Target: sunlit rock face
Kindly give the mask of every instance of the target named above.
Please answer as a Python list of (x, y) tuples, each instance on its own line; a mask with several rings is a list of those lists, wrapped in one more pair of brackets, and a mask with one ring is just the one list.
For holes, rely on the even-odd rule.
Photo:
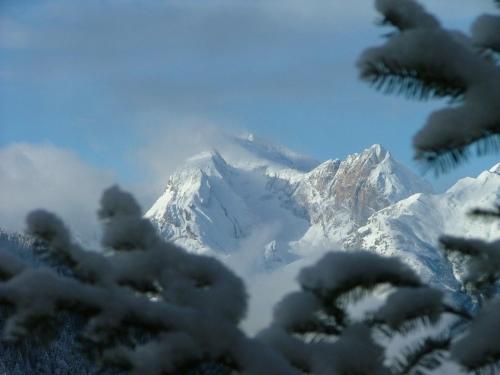
[[(379, 145), (375, 145), (361, 153), (348, 156), (345, 160), (327, 161), (308, 173), (298, 185), (294, 195), (301, 206), (307, 208), (313, 227), (318, 225), (324, 229), (326, 237), (338, 243), (343, 243), (347, 235), (366, 223), (369, 217), (375, 212), (415, 193), (420, 192), (432, 192), (430, 185), (393, 159), (389, 152), (385, 150)], [(310, 238), (313, 243), (315, 238)]]

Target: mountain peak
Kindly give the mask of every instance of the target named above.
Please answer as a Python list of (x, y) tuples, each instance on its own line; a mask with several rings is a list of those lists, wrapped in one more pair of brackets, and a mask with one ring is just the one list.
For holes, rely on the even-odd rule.
[(385, 150), (383, 146), (379, 144), (373, 144), (369, 149), (378, 154)]
[(285, 244), (302, 238), (313, 243), (319, 243), (315, 235), (322, 232), (325, 238), (340, 242), (346, 235), (365, 223), (371, 214), (412, 194), (431, 190), (425, 182), (391, 158), (389, 153), (378, 143), (357, 154), (350, 155), (345, 160), (328, 160), (320, 164), (306, 157), (278, 145), (274, 145), (261, 140), (251, 134), (231, 138), (232, 148), (223, 148), (202, 153), (190, 158), (184, 167), (179, 169), (163, 195), (147, 214), (155, 223), (166, 238), (195, 249), (210, 249), (216, 252), (227, 252), (240, 246), (240, 239), (259, 228), (274, 225), (277, 221), (286, 222), (286, 230), (278, 230), (265, 240), (267, 244), (275, 240)]
[(224, 161), (224, 160), (221, 155), (217, 149), (213, 149), (208, 151), (204, 151), (194, 155), (187, 159), (187, 163), (190, 164), (195, 164), (206, 161), (215, 160)]
[(387, 159), (392, 159), (390, 152), (385, 149), (382, 145), (378, 144), (373, 144), (373, 145), (365, 149), (359, 153), (355, 153), (351, 154), (346, 157), (346, 161), (350, 163), (365, 163), (366, 161), (370, 161), (370, 164), (377, 164)]
[(224, 174), (224, 172), (230, 168), (226, 161), (217, 149), (213, 149), (209, 151), (202, 152), (191, 157), (186, 161), (186, 166), (197, 169), (207, 174), (211, 175), (215, 173)]
[(375, 144), (364, 150), (362, 154), (375, 155), (376, 159), (380, 161), (385, 159), (385, 158), (388, 154), (390, 157), (390, 153), (381, 145), (379, 144)]

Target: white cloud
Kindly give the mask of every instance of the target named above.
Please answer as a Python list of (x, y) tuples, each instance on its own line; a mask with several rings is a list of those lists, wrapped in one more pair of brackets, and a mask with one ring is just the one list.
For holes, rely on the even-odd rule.
[(0, 227), (13, 231), (22, 231), (24, 227), (24, 218), (29, 211), (38, 208), (43, 208), (54, 212), (64, 219), (69, 226), (75, 229), (82, 238), (90, 240), (95, 238), (97, 231), (96, 211), (102, 190), (112, 184), (114, 180), (112, 174), (95, 168), (85, 163), (73, 152), (47, 144), (14, 143), (0, 149), (0, 179), (1, 183), (0, 204)]

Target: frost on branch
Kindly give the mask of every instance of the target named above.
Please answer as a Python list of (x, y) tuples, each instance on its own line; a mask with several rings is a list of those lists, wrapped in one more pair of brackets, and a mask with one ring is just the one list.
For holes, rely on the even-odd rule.
[(381, 375), (389, 374), (388, 370), (383, 366), (384, 353), (382, 347), (374, 341), (369, 328), (361, 324), (356, 324), (346, 328), (342, 334), (333, 342), (314, 340), (307, 343), (291, 335), (280, 327), (272, 326), (259, 334), (259, 338), (267, 342), (286, 357), (294, 367), (303, 373), (318, 375), (348, 375), (352, 374)]
[(204, 362), (217, 362), (246, 374), (262, 374), (264, 370), (279, 374), (294, 374), (293, 369), (279, 356), (258, 341), (249, 339), (237, 328), (237, 323), (243, 318), (246, 308), (246, 293), (241, 280), (215, 259), (191, 254), (171, 244), (163, 242), (156, 234), (151, 224), (141, 216), (140, 208), (130, 194), (122, 191), (116, 186), (104, 191), (99, 215), (104, 227), (103, 242), (110, 254), (87, 251), (73, 241), (62, 221), (52, 214), (41, 210), (30, 213), (28, 220), (28, 232), (46, 242), (49, 249), (45, 256), (64, 264), (70, 269), (70, 276), (61, 276), (46, 268), (34, 269), (0, 251), (0, 301), (14, 308), (6, 322), (3, 331), (4, 339), (17, 340), (29, 335), (32, 328), (50, 321), (61, 311), (68, 311), (82, 315), (87, 322), (80, 337), (88, 351), (106, 363), (121, 366), (136, 374), (162, 374), (185, 370)]
[[(448, 97), (456, 104), (432, 113), (423, 128), (415, 135), (413, 142), (417, 159), (429, 162), (436, 167), (437, 172), (444, 171), (458, 163), (469, 155), (470, 145), (475, 144), (477, 153), (481, 154), (498, 151), (500, 128), (500, 68), (497, 64), (499, 60), (497, 56), (492, 56), (500, 50), (500, 16), (484, 15), (476, 19), (469, 37), (460, 32), (444, 29), (433, 15), (429, 14), (418, 2), (411, 0), (376, 0), (376, 8), (384, 17), (384, 23), (394, 26), (398, 31), (389, 35), (388, 39), (380, 46), (367, 49), (362, 54), (357, 63), (361, 78), (388, 93), (395, 93), (422, 99)], [(489, 55), (483, 50), (492, 51)]]

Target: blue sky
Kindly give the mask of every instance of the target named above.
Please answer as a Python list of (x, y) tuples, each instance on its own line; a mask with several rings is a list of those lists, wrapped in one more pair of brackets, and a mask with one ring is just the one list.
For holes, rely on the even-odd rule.
[[(198, 139), (208, 132), (246, 130), (319, 159), (340, 158), (379, 142), (405, 164), (418, 171), (412, 160), (411, 139), (432, 109), (445, 104), (436, 102), (422, 103), (384, 95), (371, 89), (357, 79), (355, 61), (363, 49), (381, 42), (381, 35), (386, 31), (375, 26), (376, 15), (370, 0), (350, 2), (343, 0), (179, 0), (175, 1), (71, 0), (1, 0), (0, 5), (0, 150), (12, 152), (14, 144), (24, 143), (24, 153), (31, 147), (45, 147), (45, 151), (69, 160), (73, 157), (87, 167), (96, 170), (96, 176), (106, 175), (105, 182), (117, 180), (125, 184), (147, 185), (152, 164), (168, 173), (193, 144), (193, 137)], [(440, 16), (446, 26), (467, 30), (475, 15), (495, 9), (490, 0), (428, 0), (422, 2)], [(472, 160), (455, 171), (437, 179), (426, 176), (441, 191), (462, 176), (475, 175), (494, 164), (499, 157), (489, 156)]]

